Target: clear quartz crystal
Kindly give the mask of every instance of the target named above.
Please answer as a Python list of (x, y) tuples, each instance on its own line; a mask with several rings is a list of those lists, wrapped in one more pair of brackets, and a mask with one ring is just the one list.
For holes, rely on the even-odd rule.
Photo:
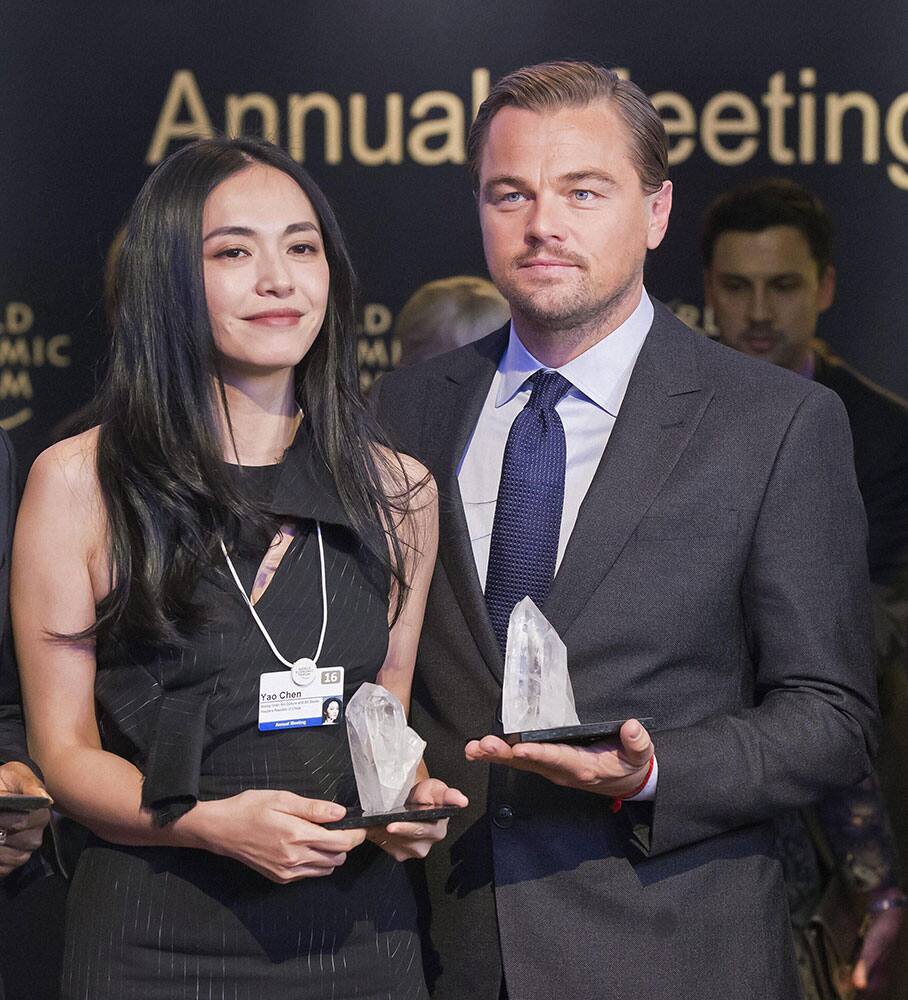
[(505, 658), (502, 704), (502, 721), (505, 734), (575, 725), (579, 724), (567, 662), (566, 647), (555, 630), (528, 596), (515, 606), (510, 617)]
[(426, 744), (408, 725), (402, 704), (392, 693), (379, 685), (364, 682), (348, 702), (345, 715), (353, 767), (361, 806), (367, 816), (400, 810), (413, 786), (416, 772)]

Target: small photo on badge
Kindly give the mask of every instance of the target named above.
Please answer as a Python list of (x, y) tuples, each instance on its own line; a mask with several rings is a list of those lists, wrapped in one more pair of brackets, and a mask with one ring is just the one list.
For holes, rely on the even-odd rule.
[(324, 699), (322, 709), (322, 725), (331, 725), (338, 724), (342, 718), (343, 710), (342, 699), (335, 696)]

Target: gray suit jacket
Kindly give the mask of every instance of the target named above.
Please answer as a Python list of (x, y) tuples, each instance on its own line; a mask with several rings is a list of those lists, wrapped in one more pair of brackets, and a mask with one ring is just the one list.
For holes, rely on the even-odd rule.
[(13, 652), (8, 610), (10, 555), (12, 532), (15, 519), (17, 488), (14, 453), (8, 435), (0, 428), (0, 763), (16, 760), (25, 762), (37, 770), (27, 753), (19, 689), (17, 668)]
[(659, 305), (599, 469), (592, 482), (543, 611), (566, 642), (580, 721), (652, 715), (660, 771), (655, 805), (629, 804), (615, 815), (601, 796), (557, 787), (536, 776), (464, 762), (463, 745), (469, 738), (496, 731), (503, 666), (476, 573), (455, 472), (505, 346), (508, 330), (414, 368), (391, 373), (376, 386), (376, 407), (400, 448), (427, 462), (441, 495), (440, 553), (429, 597), (414, 684), (413, 725), (427, 741), (430, 772), (465, 790), (472, 804), (429, 858), (423, 897), (428, 975), (438, 998), (496, 1000), (503, 963), (511, 1000), (640, 1000), (790, 1000), (797, 995), (781, 872), (772, 854), (770, 816), (803, 805), (867, 774), (876, 721), (863, 510), (855, 482), (847, 420), (839, 399), (820, 386), (695, 336)]

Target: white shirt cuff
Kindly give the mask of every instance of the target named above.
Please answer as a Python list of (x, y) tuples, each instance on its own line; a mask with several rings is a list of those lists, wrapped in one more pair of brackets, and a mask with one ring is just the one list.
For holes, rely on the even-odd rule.
[(652, 770), (644, 788), (636, 794), (627, 798), (625, 801), (651, 801), (655, 799), (658, 779), (658, 760), (654, 758)]

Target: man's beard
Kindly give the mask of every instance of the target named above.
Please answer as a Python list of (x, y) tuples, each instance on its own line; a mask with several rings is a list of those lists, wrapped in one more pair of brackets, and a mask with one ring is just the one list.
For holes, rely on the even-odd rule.
[(517, 313), (541, 332), (564, 338), (575, 334), (578, 340), (590, 331), (610, 324), (611, 319), (625, 301), (628, 294), (640, 281), (643, 266), (641, 260), (639, 268), (635, 268), (618, 288), (597, 297), (590, 285), (587, 271), (579, 270), (580, 279), (568, 290), (560, 289), (555, 285), (530, 291), (510, 281), (498, 281), (499, 290), (508, 301), (513, 313)]
[(803, 341), (793, 340), (782, 332), (779, 336), (774, 347), (765, 355), (765, 359), (778, 366), (792, 370), (796, 370), (804, 363), (804, 359), (809, 350), (809, 343), (805, 344)]

